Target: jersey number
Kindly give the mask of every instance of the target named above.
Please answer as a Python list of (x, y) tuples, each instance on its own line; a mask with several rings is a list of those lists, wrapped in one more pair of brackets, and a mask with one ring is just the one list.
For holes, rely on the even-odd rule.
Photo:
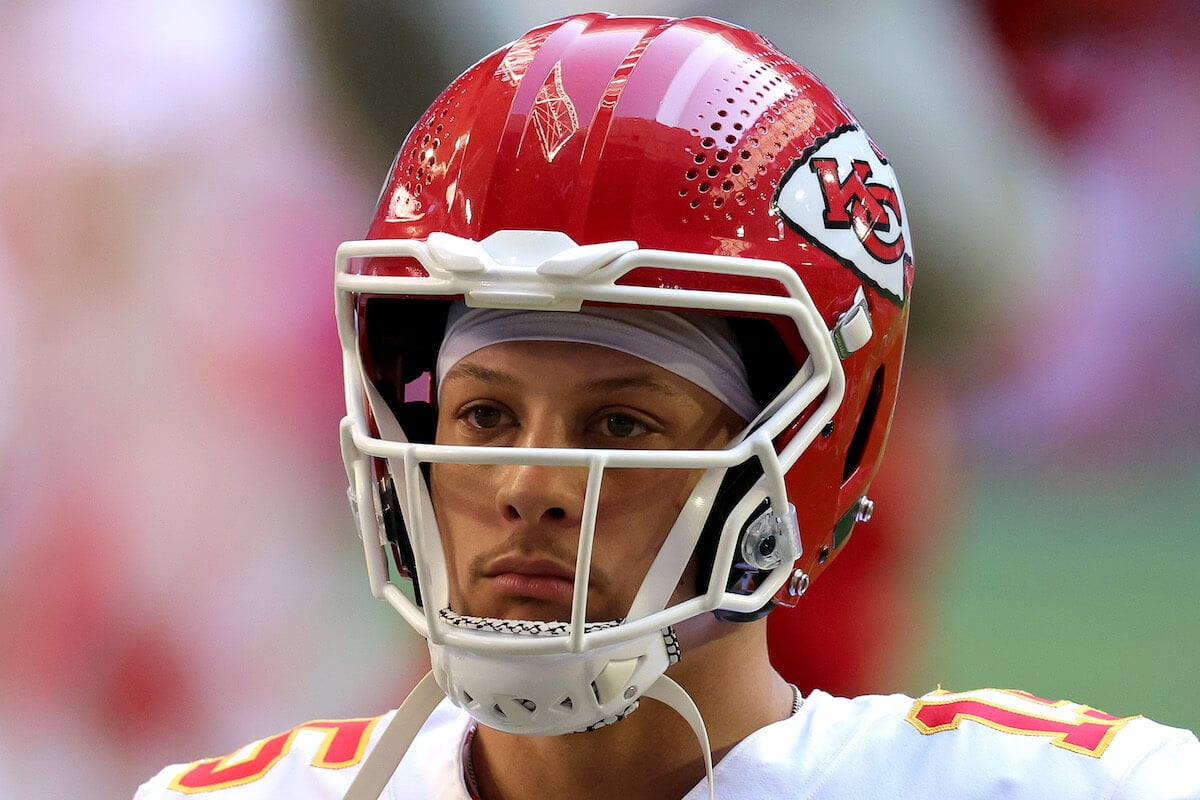
[(291, 730), (257, 742), (227, 756), (203, 760), (192, 763), (171, 781), (170, 788), (188, 794), (212, 791), (250, 783), (260, 779), (281, 759), (288, 753), (297, 735), (303, 732), (315, 732), (323, 737), (321, 744), (310, 763), (314, 767), (337, 769), (353, 766), (361, 761), (371, 732), (377, 719), (364, 719), (311, 721)]
[(971, 720), (1008, 733), (1048, 737), (1053, 745), (1096, 758), (1100, 757), (1118, 730), (1135, 717), (1119, 718), (1089, 707), (1066, 701), (1051, 701), (1020, 691), (990, 689), (968, 693), (952, 693), (939, 690), (916, 700), (906, 720), (924, 735), (957, 729), (963, 720)]

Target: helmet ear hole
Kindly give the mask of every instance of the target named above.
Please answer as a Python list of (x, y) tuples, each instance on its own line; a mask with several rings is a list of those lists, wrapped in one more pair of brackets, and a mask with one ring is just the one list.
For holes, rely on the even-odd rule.
[(854, 434), (848, 447), (842, 477), (843, 484), (853, 476), (861, 464), (869, 439), (874, 428), (883, 393), (884, 379), (884, 366), (881, 365), (876, 371)]

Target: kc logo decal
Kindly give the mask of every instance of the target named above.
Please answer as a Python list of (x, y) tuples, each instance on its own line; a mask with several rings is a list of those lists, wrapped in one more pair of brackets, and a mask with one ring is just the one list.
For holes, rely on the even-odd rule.
[(773, 208), (790, 226), (895, 302), (904, 304), (905, 268), (912, 260), (911, 242), (906, 217), (894, 172), (886, 160), (857, 125), (845, 125), (818, 140), (786, 171), (773, 201)]

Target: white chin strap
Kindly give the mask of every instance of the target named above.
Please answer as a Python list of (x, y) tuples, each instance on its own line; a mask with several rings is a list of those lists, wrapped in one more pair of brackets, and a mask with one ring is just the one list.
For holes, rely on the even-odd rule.
[[(397, 767), (428, 718), (445, 696), (431, 671), (418, 683), (398, 709), (393, 719), (364, 763), (344, 796), (344, 800), (378, 800)], [(698, 739), (704, 758), (709, 800), (714, 798), (712, 757), (707, 731), (699, 711), (693, 700), (679, 684), (664, 674), (641, 695), (659, 701), (671, 708), (687, 721)]]

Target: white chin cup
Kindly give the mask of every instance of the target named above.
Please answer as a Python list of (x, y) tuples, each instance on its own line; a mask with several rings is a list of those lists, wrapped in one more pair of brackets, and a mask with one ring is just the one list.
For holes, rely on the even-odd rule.
[[(667, 628), (633, 640), (579, 653), (512, 654), (503, 652), (503, 640), (515, 633), (534, 636), (566, 636), (569, 624), (464, 617), (444, 609), (440, 620), (481, 638), (480, 645), (471, 649), (429, 641), (433, 675), (450, 700), (484, 725), (510, 734), (548, 736), (591, 730), (617, 721), (637, 708), (639, 699), (678, 658), (678, 644), (673, 630)], [(613, 626), (613, 622), (588, 624), (589, 630)]]

